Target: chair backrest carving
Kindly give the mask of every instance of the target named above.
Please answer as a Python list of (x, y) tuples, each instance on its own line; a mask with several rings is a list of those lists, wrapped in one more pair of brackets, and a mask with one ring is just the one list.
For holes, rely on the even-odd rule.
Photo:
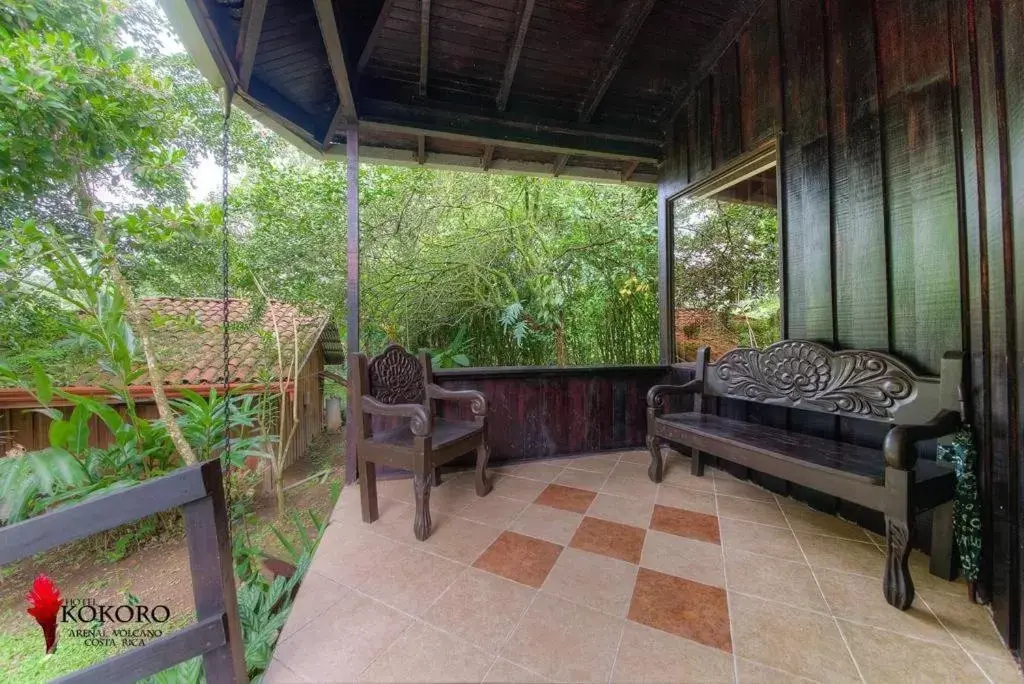
[(382, 403), (391, 404), (413, 403), (422, 404), (425, 398), (423, 366), (416, 357), (397, 344), (389, 344), (381, 353), (370, 360), (367, 368), (369, 379), (368, 393)]
[(942, 410), (960, 411), (962, 355), (949, 353), (943, 360), (941, 378), (918, 376), (899, 359), (883, 353), (866, 350), (833, 351), (818, 343), (800, 340), (785, 340), (761, 349), (739, 348), (725, 354), (716, 363), (709, 363), (704, 372), (705, 394), (897, 424), (925, 423)]

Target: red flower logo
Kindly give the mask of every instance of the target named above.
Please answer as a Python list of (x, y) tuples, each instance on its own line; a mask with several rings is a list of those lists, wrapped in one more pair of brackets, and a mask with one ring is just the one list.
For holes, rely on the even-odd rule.
[(57, 614), (64, 603), (59, 590), (52, 580), (44, 574), (40, 574), (34, 581), (30, 591), (26, 596), (29, 606), (26, 612), (34, 618), (42, 629), (45, 641), (46, 653), (50, 654), (55, 651), (57, 638)]

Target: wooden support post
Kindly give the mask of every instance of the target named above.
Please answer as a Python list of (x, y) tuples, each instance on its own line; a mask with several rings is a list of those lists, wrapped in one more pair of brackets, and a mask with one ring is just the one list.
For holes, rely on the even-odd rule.
[(666, 184), (659, 180), (658, 193), (658, 251), (659, 285), (658, 289), (659, 299), (659, 333), (660, 363), (669, 365), (674, 359), (674, 311), (672, 273), (673, 251), (673, 237), (671, 211), (671, 203), (665, 194)]
[(560, 154), (555, 157), (553, 165), (553, 176), (557, 178), (564, 170), (568, 163), (570, 154)]
[[(350, 355), (359, 351), (359, 238), (360, 234), (359, 213), (359, 145), (357, 124), (353, 121), (349, 124), (346, 134), (347, 168), (347, 280), (346, 300), (347, 322), (346, 341), (347, 351)], [(353, 482), (356, 477), (356, 421), (358, 417), (353, 414), (355, 403), (352, 393), (354, 383), (349, 382), (347, 407), (348, 415), (346, 438), (345, 474), (347, 483)], [(351, 373), (357, 370), (350, 367), (347, 372)]]
[(207, 493), (206, 497), (183, 505), (183, 510), (197, 622), (221, 616), (226, 637), (225, 644), (203, 654), (204, 669), (207, 681), (213, 683), (248, 682), (244, 653), (244, 643), (238, 611), (228, 513), (224, 494), (222, 474), (219, 459), (202, 464), (202, 473)]
[(492, 163), (494, 150), (495, 146), (492, 144), (485, 145), (481, 161), (481, 166), (484, 171), (488, 171)]
[(633, 161), (629, 161), (624, 164), (620, 174), (621, 182), (626, 183), (632, 176), (638, 165), (638, 161), (634, 160)]

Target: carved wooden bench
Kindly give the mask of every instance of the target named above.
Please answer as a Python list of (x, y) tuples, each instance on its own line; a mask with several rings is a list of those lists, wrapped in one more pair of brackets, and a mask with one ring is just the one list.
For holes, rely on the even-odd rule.
[[(905, 611), (914, 601), (914, 588), (908, 567), (915, 514), (934, 509), (932, 572), (952, 580), (952, 501), (954, 494), (954, 473), (944, 464), (917, 458), (916, 443), (953, 433), (961, 423), (962, 355), (946, 354), (939, 378), (918, 376), (899, 360), (883, 353), (858, 350), (834, 351), (813, 342), (786, 340), (762, 349), (737, 348), (710, 364), (708, 348), (699, 349), (694, 380), (681, 385), (656, 385), (648, 393), (648, 447), (651, 453), (650, 478), (659, 483), (663, 475), (662, 443), (690, 448), (692, 473), (700, 477), (709, 454), (885, 513), (886, 537), (883, 590), (888, 603)], [(727, 398), (891, 424), (880, 450), (703, 413), (704, 396)], [(675, 394), (693, 394), (692, 412), (664, 413), (666, 396)]]

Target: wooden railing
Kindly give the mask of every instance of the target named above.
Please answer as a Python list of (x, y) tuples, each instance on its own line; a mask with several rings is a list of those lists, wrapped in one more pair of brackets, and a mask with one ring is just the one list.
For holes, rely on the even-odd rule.
[(238, 613), (227, 511), (219, 461), (214, 460), (179, 470), (154, 480), (0, 529), (0, 566), (171, 508), (181, 507), (184, 515), (197, 622), (180, 630), (66, 676), (58, 682), (98, 682), (135, 681), (202, 654), (206, 678), (211, 684), (247, 681), (241, 628)]

